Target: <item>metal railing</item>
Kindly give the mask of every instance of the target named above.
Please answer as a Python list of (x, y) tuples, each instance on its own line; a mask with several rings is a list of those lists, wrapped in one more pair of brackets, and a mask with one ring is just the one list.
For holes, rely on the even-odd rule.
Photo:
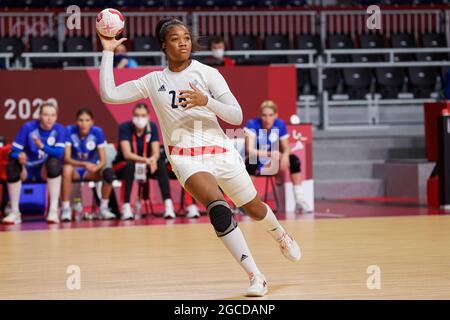
[(5, 68), (8, 69), (11, 67), (11, 59), (15, 56), (11, 53), (0, 53), (0, 60), (5, 59)]
[[(308, 57), (308, 62), (304, 64), (299, 64), (299, 66), (310, 68), (315, 66), (314, 59), (314, 55), (317, 53), (316, 50), (251, 50), (249, 51), (226, 51), (224, 55), (231, 56), (245, 56), (243, 57), (257, 56), (304, 55)], [(46, 53), (24, 53), (20, 56), (25, 59), (25, 68), (30, 69), (32, 66), (31, 59), (50, 58), (58, 58), (62, 59), (67, 58), (94, 58), (94, 66), (97, 67), (100, 65), (101, 52), (82, 52), (76, 53), (68, 52), (48, 52)], [(158, 52), (135, 51), (126, 53), (131, 57), (156, 57), (160, 59), (160, 66), (166, 66), (166, 57), (164, 53), (159, 51)], [(193, 57), (198, 57), (211, 56), (212, 52), (210, 51), (199, 51), (192, 54)]]

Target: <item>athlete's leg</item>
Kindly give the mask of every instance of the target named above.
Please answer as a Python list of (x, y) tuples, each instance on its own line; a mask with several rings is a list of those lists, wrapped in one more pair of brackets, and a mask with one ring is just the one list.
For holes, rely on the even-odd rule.
[(280, 244), (280, 248), (282, 252), (289, 260), (296, 261), (300, 259), (300, 249), (297, 244), (285, 231), (277, 219), (270, 207), (265, 203), (261, 201), (251, 180), (247, 172), (242, 170), (241, 174), (229, 179), (221, 179), (219, 180), (221, 188), (224, 190), (237, 206), (243, 208), (245, 212), (267, 230), (276, 241)]
[(49, 196), (50, 200), (49, 213), (47, 217), (47, 221), (52, 222), (57, 222), (59, 221), (57, 212), (58, 208), (58, 204), (60, 196), (62, 176), (62, 164), (60, 159), (53, 157), (49, 157), (46, 161), (44, 165), (41, 170), (41, 174), (42, 178), (47, 180), (47, 184)]
[(110, 168), (105, 168), (104, 170), (98, 171), (94, 173), (90, 172), (86, 172), (84, 175), (84, 179), (88, 181), (94, 181), (96, 182), (102, 180), (102, 188), (100, 204), (100, 217), (104, 219), (111, 219), (115, 218), (115, 214), (109, 210), (109, 198), (111, 194), (112, 190), (112, 183), (114, 179), (114, 171)]
[(219, 188), (216, 179), (210, 173), (204, 172), (197, 172), (188, 178), (184, 186), (185, 188), (194, 198), (205, 206), (211, 222), (218, 236), (236, 260), (247, 273), (251, 277), (256, 274), (260, 274), (260, 271), (256, 265), (242, 233), (233, 217), (231, 210), (224, 198), (222, 193)]
[(65, 164), (63, 167), (62, 190), (62, 196), (63, 206), (65, 202), (69, 202), (70, 205), (70, 198), (72, 190), (72, 181), (76, 181), (80, 180), (81, 177), (79, 175), (77, 170), (75, 170), (73, 166), (69, 164)]
[(22, 181), (26, 180), (27, 175), (27, 171), (25, 166), (21, 165), (17, 159), (9, 159), (6, 167), (7, 179), (7, 185), (9, 198), (11, 207), (11, 211), (8, 216), (3, 219), (3, 222), (9, 224), (16, 224), (21, 223), (21, 218), (19, 208), (19, 204)]

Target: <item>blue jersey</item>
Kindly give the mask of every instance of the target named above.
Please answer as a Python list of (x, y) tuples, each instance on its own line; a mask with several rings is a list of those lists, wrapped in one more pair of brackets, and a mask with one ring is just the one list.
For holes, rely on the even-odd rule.
[[(26, 165), (30, 167), (38, 166), (43, 164), (49, 156), (56, 157), (61, 159), (63, 157), (65, 142), (65, 128), (61, 124), (55, 123), (53, 127), (49, 130), (45, 130), (41, 128), (38, 120), (31, 120), (33, 121), (26, 122), (20, 129), (13, 143), (10, 156), (13, 158), (17, 158), (20, 153), (23, 152), (27, 155), (27, 161)], [(38, 137), (44, 145), (42, 149), (38, 148), (33, 139), (34, 136)]]
[(78, 161), (82, 161), (94, 163), (97, 163), (99, 159), (98, 148), (101, 148), (105, 146), (105, 138), (103, 130), (100, 127), (94, 126), (91, 127), (88, 133), (85, 137), (81, 138), (79, 134), (79, 127), (76, 125), (71, 125), (67, 127), (66, 138), (66, 145), (71, 145), (71, 158)]
[[(262, 122), (261, 118), (255, 118), (249, 120), (244, 128), (245, 132), (256, 137), (256, 149), (266, 151), (279, 150), (279, 143), (280, 139), (285, 139), (289, 137), (288, 131), (284, 121), (277, 118), (274, 122), (273, 127), (267, 130), (263, 129)], [(269, 162), (269, 158), (263, 157), (258, 157), (258, 165), (259, 169)]]

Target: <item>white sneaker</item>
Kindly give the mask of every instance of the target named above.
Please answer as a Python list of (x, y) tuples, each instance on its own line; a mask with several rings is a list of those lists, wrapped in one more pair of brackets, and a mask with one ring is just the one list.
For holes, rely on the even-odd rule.
[(131, 209), (131, 207), (129, 203), (124, 203), (126, 204), (123, 204), (121, 212), (121, 220), (126, 220), (133, 219), (134, 217), (133, 213)]
[(165, 207), (164, 218), (167, 219), (172, 219), (176, 218), (176, 216), (174, 210), (173, 204), (171, 199), (166, 199), (165, 202)]
[(64, 206), (61, 210), (61, 221), (71, 221), (72, 219), (72, 211), (70, 207), (66, 207), (65, 209)]
[(301, 256), (301, 251), (299, 246), (295, 240), (288, 234), (284, 232), (280, 239), (277, 240), (280, 246), (280, 250), (285, 257), (289, 260), (295, 262), (300, 260)]
[(192, 204), (188, 206), (187, 209), (188, 212), (186, 216), (188, 218), (196, 218), (200, 217), (200, 213), (197, 206), (194, 204)]
[(5, 215), (9, 215), (12, 211), (11, 205), (12, 204), (8, 203), (4, 210)]
[(21, 213), (19, 212), (12, 212), (10, 211), (5, 218), (3, 218), (2, 222), (5, 224), (19, 224), (22, 222), (21, 219)]
[(297, 208), (300, 208), (301, 212), (304, 213), (313, 213), (313, 209), (308, 205), (306, 201), (301, 201), (297, 202)]
[(108, 207), (100, 207), (100, 218), (105, 220), (109, 220), (117, 218), (116, 217), (114, 213), (110, 211)]
[(263, 274), (259, 274), (255, 275), (252, 274), (250, 278), (250, 285), (247, 290), (246, 295), (248, 297), (261, 297), (267, 294), (268, 292), (268, 285), (265, 277)]
[(59, 223), (58, 210), (56, 209), (49, 209), (49, 211), (46, 219), (48, 223)]

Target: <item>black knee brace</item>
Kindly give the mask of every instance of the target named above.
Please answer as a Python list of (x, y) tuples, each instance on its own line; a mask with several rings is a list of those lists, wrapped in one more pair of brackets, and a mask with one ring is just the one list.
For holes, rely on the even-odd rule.
[(61, 175), (62, 173), (62, 164), (60, 159), (54, 157), (50, 157), (46, 160), (45, 164), (47, 172), (47, 177), (50, 178), (55, 178)]
[(104, 182), (108, 184), (112, 184), (112, 183), (114, 179), (114, 173), (112, 169), (113, 168), (105, 168), (102, 173), (102, 178), (103, 182)]
[(17, 159), (9, 159), (7, 163), (6, 169), (7, 177), (7, 182), (12, 183), (18, 182), (20, 180), (21, 176), (22, 166)]
[(292, 154), (289, 155), (290, 165), (290, 173), (297, 173), (301, 172), (301, 164), (300, 160), (296, 155)]
[(222, 237), (226, 235), (232, 231), (237, 227), (237, 223), (234, 219), (230, 208), (227, 202), (223, 200), (215, 200), (208, 205), (206, 209), (208, 215), (209, 215), (211, 223), (215, 230), (218, 237)]

